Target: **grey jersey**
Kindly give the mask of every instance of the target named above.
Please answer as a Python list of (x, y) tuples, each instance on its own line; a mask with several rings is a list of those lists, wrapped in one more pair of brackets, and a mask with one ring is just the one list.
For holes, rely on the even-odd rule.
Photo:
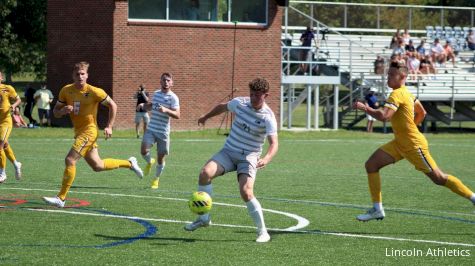
[(179, 107), (179, 100), (176, 94), (171, 91), (167, 93), (162, 92), (160, 89), (154, 92), (152, 100), (152, 112), (151, 121), (146, 129), (157, 133), (161, 133), (168, 136), (170, 131), (170, 118), (167, 114), (157, 111), (160, 105), (170, 109), (175, 110)]
[(249, 97), (237, 97), (230, 101), (227, 106), (228, 110), (235, 113), (235, 119), (232, 125), (230, 133), (225, 143), (224, 147), (230, 150), (243, 153), (262, 152), (262, 147), (265, 141), (266, 136), (271, 135), (277, 135), (277, 123), (274, 113), (266, 103), (260, 110), (255, 110), (252, 106)]

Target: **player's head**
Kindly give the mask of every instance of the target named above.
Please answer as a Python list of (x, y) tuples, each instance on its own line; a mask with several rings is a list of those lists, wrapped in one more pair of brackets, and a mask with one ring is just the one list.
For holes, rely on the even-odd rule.
[(261, 109), (265, 101), (265, 99), (268, 95), (269, 89), (269, 85), (268, 81), (262, 78), (256, 78), (249, 83), (251, 105), (252, 105), (254, 109)]
[(76, 85), (81, 87), (85, 85), (87, 81), (88, 77), (88, 73), (89, 63), (87, 62), (81, 61), (83, 62), (76, 63), (73, 69), (73, 74), (72, 72), (74, 82)]
[(168, 73), (166, 72), (161, 75), (160, 82), (162, 89), (166, 89), (166, 90), (171, 88), (172, 86), (173, 88), (173, 77), (171, 73)]
[(391, 62), (390, 65), (388, 72), (388, 86), (394, 89), (396, 89), (404, 85), (405, 83), (406, 78), (408, 74), (408, 69), (404, 62)]

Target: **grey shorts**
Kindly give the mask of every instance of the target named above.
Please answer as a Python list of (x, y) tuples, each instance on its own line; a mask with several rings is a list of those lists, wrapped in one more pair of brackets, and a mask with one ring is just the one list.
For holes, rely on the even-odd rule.
[(148, 124), (150, 120), (150, 116), (149, 116), (148, 112), (136, 112), (135, 119), (135, 123), (138, 124), (143, 120), (144, 123), (147, 124)]
[(237, 174), (247, 174), (251, 177), (255, 179), (257, 170), (256, 166), (258, 161), (260, 157), (260, 153), (254, 152), (256, 153), (248, 153), (234, 152), (223, 148), (210, 159), (216, 162), (224, 168), (224, 172), (223, 174), (228, 172), (237, 171)]
[(38, 115), (40, 120), (44, 119), (42, 118), (49, 119), (50, 119), (50, 110), (48, 109), (44, 109), (38, 108)]
[(142, 142), (151, 147), (152, 147), (154, 143), (157, 143), (157, 154), (164, 155), (168, 155), (169, 153), (169, 149), (170, 141), (169, 136), (165, 135), (161, 133), (152, 132), (151, 130), (147, 130), (144, 134)]

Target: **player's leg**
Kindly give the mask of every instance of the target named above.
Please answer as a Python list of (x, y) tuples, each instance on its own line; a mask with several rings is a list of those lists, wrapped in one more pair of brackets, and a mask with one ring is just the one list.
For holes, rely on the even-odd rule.
[(159, 179), (165, 168), (165, 156), (169, 154), (170, 141), (169, 137), (162, 136), (161, 138), (156, 138), (157, 144), (157, 162), (155, 178), (152, 181), (151, 188), (156, 190), (159, 186)]
[(107, 158), (103, 160), (100, 158), (97, 147), (95, 146), (87, 152), (84, 157), (89, 166), (96, 172), (112, 170), (120, 168), (127, 168), (132, 170), (140, 178), (144, 177), (142, 171), (138, 165), (137, 161), (135, 157), (131, 157), (127, 160), (119, 159)]
[(150, 121), (150, 117), (148, 113), (146, 112), (144, 113), (143, 114), (143, 133), (145, 133), (147, 128)]
[(7, 161), (5, 150), (8, 140), (12, 128), (7, 126), (0, 126), (0, 183), (3, 183), (7, 178), (5, 168), (6, 170), (6, 159)]
[(256, 168), (257, 162), (259, 158), (259, 154), (255, 153), (252, 153), (247, 155), (241, 155), (240, 162), (237, 166), (238, 180), (240, 193), (241, 197), (246, 204), (248, 212), (255, 224), (257, 228), (257, 237), (256, 242), (264, 243), (270, 241), (270, 236), (265, 225), (263, 211), (260, 203), (255, 196), (253, 191), (257, 169)]
[(379, 171), (382, 168), (388, 165), (396, 162), (402, 158), (397, 152), (394, 145), (395, 145), (394, 141), (386, 144), (382, 147), (376, 150), (365, 163), (365, 168), (367, 173), (368, 179), (368, 184), (372, 202), (373, 206), (367, 213), (357, 216), (357, 219), (361, 221), (368, 221), (373, 219), (377, 219), (379, 220), (385, 217), (384, 209), (382, 204), (381, 181), (381, 177)]
[(467, 187), (463, 182), (456, 177), (452, 175), (444, 173), (437, 165), (430, 154), (429, 149), (419, 149), (417, 155), (412, 156), (414, 157), (418, 156), (421, 162), (417, 164), (417, 159), (411, 159), (416, 162), (414, 164), (417, 170), (423, 171), (425, 175), (429, 177), (432, 181), (434, 183), (438, 185), (447, 187), (453, 192), (469, 200), (475, 204), (475, 196), (474, 192)]
[[(199, 176), (199, 180), (198, 191), (202, 191), (207, 193), (212, 197), (213, 192), (212, 183), (212, 179), (225, 173), (225, 168), (219, 162), (214, 159), (218, 156), (223, 156), (218, 153), (212, 159), (207, 162), (201, 170)], [(193, 231), (201, 227), (206, 227), (210, 225), (211, 221), (210, 214), (206, 212), (206, 214), (201, 215), (192, 223), (185, 225), (184, 229), (187, 231)]]
[(10, 162), (14, 165), (15, 171), (15, 176), (17, 180), (20, 180), (21, 178), (22, 173), (21, 170), (22, 164), (16, 160), (16, 158), (12, 149), (8, 142), (6, 142), (4, 146), (4, 151), (6, 156)]
[(76, 174), (76, 165), (77, 161), (81, 158), (81, 154), (76, 151), (73, 146), (68, 153), (65, 159), (65, 169), (63, 175), (62, 183), (61, 188), (59, 192), (56, 197), (43, 197), (44, 201), (49, 204), (55, 206), (59, 208), (63, 208), (65, 204), (65, 200), (71, 186), (74, 181)]
[(155, 164), (156, 160), (152, 157), (151, 153), (151, 149), (156, 141), (156, 139), (153, 133), (149, 130), (148, 130), (144, 133), (141, 145), (141, 154), (146, 163), (146, 166), (144, 170), (144, 175), (149, 175), (154, 164)]
[[(136, 112), (135, 115), (135, 120), (134, 118), (135, 125), (136, 137), (139, 138), (140, 138), (140, 131), (139, 133), (140, 123), (141, 119), (140, 112)], [(145, 134), (145, 131), (144, 132)]]

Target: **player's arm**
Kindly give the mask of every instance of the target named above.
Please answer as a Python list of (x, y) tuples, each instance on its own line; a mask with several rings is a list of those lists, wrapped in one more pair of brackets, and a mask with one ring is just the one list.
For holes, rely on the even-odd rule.
[(106, 139), (110, 138), (112, 135), (112, 129), (115, 122), (117, 110), (117, 106), (115, 102), (108, 96), (101, 102), (101, 104), (109, 108), (109, 117), (107, 125), (104, 129), (104, 134)]
[(262, 168), (266, 166), (272, 159), (277, 152), (278, 150), (278, 139), (277, 135), (268, 135), (267, 138), (269, 145), (266, 155), (262, 158), (259, 159), (256, 166), (258, 168)]
[(424, 120), (427, 113), (421, 102), (418, 100), (417, 99), (414, 103), (414, 110), (415, 114), (414, 121), (416, 125), (418, 125)]
[(224, 102), (226, 103), (221, 103), (217, 105), (210, 111), (206, 114), (202, 116), (198, 119), (198, 125), (205, 125), (206, 120), (213, 117), (225, 112), (228, 111), (228, 102)]
[(180, 109), (179, 107), (175, 109), (167, 108), (163, 106), (160, 105), (158, 109), (158, 111), (162, 112), (173, 118), (178, 119), (180, 119)]
[(385, 122), (390, 121), (395, 112), (396, 111), (388, 107), (384, 107), (383, 109), (374, 109), (370, 107), (367, 103), (363, 103), (358, 101), (354, 103), (353, 107), (359, 110), (361, 110), (378, 120), (381, 121)]
[(73, 106), (67, 104), (59, 101), (58, 100), (53, 109), (53, 113), (56, 118), (59, 118), (63, 116), (72, 112), (73, 110)]
[(15, 110), (17, 106), (19, 106), (21, 102), (21, 99), (18, 95), (15, 99), (15, 101), (11, 106), (12, 110)]

